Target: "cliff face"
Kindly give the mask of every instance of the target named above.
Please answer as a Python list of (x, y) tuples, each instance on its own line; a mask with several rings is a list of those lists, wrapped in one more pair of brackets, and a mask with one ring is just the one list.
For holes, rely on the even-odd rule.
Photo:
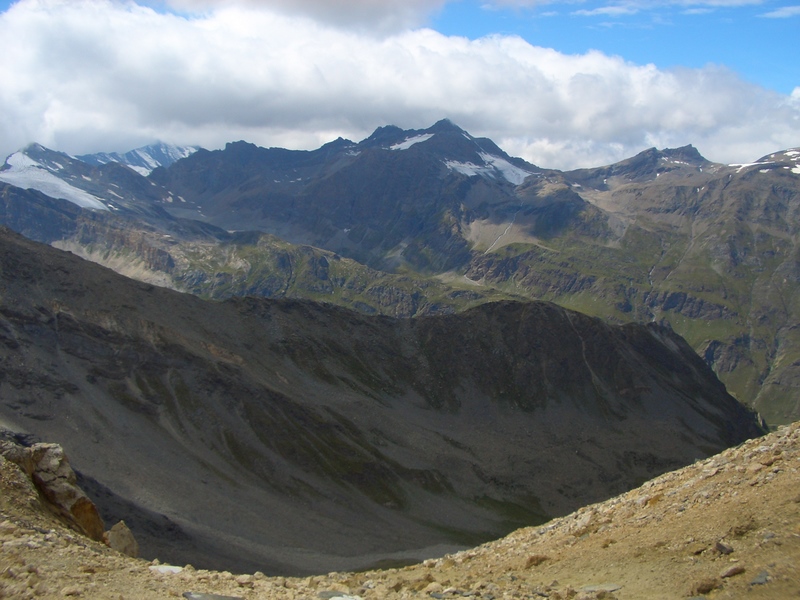
[(3, 230), (0, 234), (0, 417), (7, 428), (62, 443), (108, 522), (124, 519), (137, 536), (143, 557), (168, 547), (167, 560), (281, 572), (320, 571), (364, 566), (386, 558), (400, 560), (494, 537), (523, 524), (535, 523), (625, 490), (657, 474), (704, 457), (761, 432), (755, 417), (729, 396), (705, 364), (680, 337), (660, 326), (614, 326), (547, 303), (492, 302), (460, 314), (407, 320), (368, 316), (313, 302), (246, 298), (214, 303), (128, 279), (106, 269)]

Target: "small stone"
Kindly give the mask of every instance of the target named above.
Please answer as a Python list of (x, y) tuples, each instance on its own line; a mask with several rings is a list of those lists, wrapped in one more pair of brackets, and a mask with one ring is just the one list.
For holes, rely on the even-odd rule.
[(254, 579), (252, 575), (241, 575), (236, 578), (236, 583), (241, 587), (246, 587), (253, 588), (255, 583)]
[(738, 565), (734, 565), (724, 570), (720, 576), (722, 578), (727, 578), (735, 576), (745, 572), (745, 567)]
[(695, 585), (692, 593), (697, 594), (708, 594), (719, 586), (719, 580), (715, 579), (706, 579), (702, 580)]
[(733, 547), (721, 541), (718, 541), (715, 546), (715, 548), (720, 554), (727, 555), (733, 553), (734, 551)]
[(769, 582), (770, 577), (767, 571), (761, 571), (750, 583), (750, 585), (763, 585)]
[(150, 571), (161, 574), (175, 574), (179, 573), (183, 571), (183, 567), (170, 565), (160, 565), (154, 565), (149, 567)]
[(424, 588), (423, 592), (428, 594), (439, 593), (443, 592), (443, 586), (439, 583), (434, 581), (430, 583)]
[(80, 587), (74, 586), (67, 586), (61, 589), (61, 595), (66, 597), (75, 596), (79, 596), (83, 593)]

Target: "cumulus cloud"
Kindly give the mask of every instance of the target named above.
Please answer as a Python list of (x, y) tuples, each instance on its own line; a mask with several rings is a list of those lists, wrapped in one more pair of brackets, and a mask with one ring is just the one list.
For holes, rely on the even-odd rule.
[(443, 6), (448, 0), (404, 0), (400, 2), (396, 0), (338, 0), (334, 3), (330, 0), (155, 0), (159, 3), (181, 11), (201, 12), (234, 7), (277, 11), (285, 14), (304, 16), (339, 26), (366, 31), (386, 32), (417, 26), (423, 23), (430, 14)]
[(167, 14), (134, 4), (99, 0), (24, 0), (0, 16), (0, 38), (4, 40), (4, 59), (0, 64), (0, 152), (7, 154), (32, 141), (72, 153), (129, 149), (156, 139), (215, 148), (241, 138), (263, 146), (314, 148), (339, 136), (358, 141), (383, 124), (421, 129), (446, 116), (475, 135), (491, 137), (508, 152), (545, 167), (562, 168), (608, 164), (646, 148), (694, 144), (711, 160), (742, 163), (773, 151), (796, 145), (800, 137), (800, 107), (795, 100), (747, 83), (721, 67), (664, 71), (650, 65), (637, 65), (597, 52), (571, 56), (534, 46), (517, 37), (495, 36), (472, 41), (421, 28), (378, 37), (271, 10), (231, 6), (192, 16)]

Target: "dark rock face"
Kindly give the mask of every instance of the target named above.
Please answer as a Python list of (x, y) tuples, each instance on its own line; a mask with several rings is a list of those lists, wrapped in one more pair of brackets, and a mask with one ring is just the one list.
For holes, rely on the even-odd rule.
[[(341, 308), (304, 301), (239, 298), (213, 303), (120, 277), (113, 272), (2, 230), (0, 234), (0, 418), (20, 431), (63, 443), (77, 468), (90, 479), (100, 510), (111, 523), (124, 517), (138, 540), (142, 556), (158, 546), (160, 559), (219, 567), (293, 573), (360, 567), (386, 559), (403, 560), (483, 540), (623, 491), (653, 476), (762, 433), (755, 416), (728, 395), (708, 367), (679, 336), (658, 325), (615, 326), (544, 302), (486, 304), (463, 313), (410, 320), (365, 316)], [(167, 551), (154, 523), (160, 518), (175, 525)], [(104, 500), (126, 512), (117, 516), (103, 507)]]
[[(469, 176), (449, 168), (447, 164), (483, 165), (488, 154), (530, 174), (541, 170), (507, 155), (489, 140), (473, 138), (450, 122), (444, 120), (423, 131), (403, 131), (395, 127), (383, 128), (359, 144), (344, 141), (326, 145), (315, 151), (291, 151), (273, 148), (266, 149), (242, 142), (228, 144), (223, 151), (197, 153), (167, 169), (156, 170), (151, 178), (188, 202), (167, 207), (173, 214), (198, 218), (228, 229), (256, 229), (273, 233), (293, 243), (309, 244), (342, 254), (374, 268), (391, 269), (401, 263), (423, 272), (446, 271), (466, 264), (470, 257), (469, 247), (458, 226), (465, 210), (492, 211), (497, 205), (520, 204), (514, 193), (515, 186), (498, 172), (489, 177)], [(424, 141), (399, 150), (405, 140), (423, 137)], [(475, 198), (485, 199), (475, 206)]]

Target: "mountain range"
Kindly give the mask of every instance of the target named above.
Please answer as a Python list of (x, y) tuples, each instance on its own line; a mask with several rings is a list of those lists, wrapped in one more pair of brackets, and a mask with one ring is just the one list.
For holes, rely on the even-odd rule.
[(446, 119), (423, 131), (384, 126), (360, 143), (339, 139), (312, 151), (294, 151), (235, 142), (216, 152), (193, 148), (139, 149), (151, 171), (146, 178), (123, 163), (136, 157), (94, 155), (80, 159), (33, 145), (11, 156), (0, 170), (0, 222), (31, 238), (63, 248), (141, 280), (215, 299), (237, 296), (296, 297), (334, 303), (366, 313), (405, 316), (457, 312), (485, 302), (506, 299), (543, 299), (615, 322), (662, 322), (686, 338), (740, 401), (756, 409), (772, 425), (800, 419), (799, 252), (797, 244), (800, 149), (784, 150), (739, 166), (709, 162), (692, 147), (647, 151), (610, 166), (564, 172), (544, 169), (508, 155), (489, 139), (475, 138)]
[(161, 142), (142, 147), (123, 153), (112, 152), (108, 153), (104, 152), (77, 156), (81, 161), (98, 166), (112, 162), (123, 164), (145, 176), (149, 175), (155, 168), (168, 166), (177, 161), (190, 155), (201, 148), (194, 146), (178, 146)]

